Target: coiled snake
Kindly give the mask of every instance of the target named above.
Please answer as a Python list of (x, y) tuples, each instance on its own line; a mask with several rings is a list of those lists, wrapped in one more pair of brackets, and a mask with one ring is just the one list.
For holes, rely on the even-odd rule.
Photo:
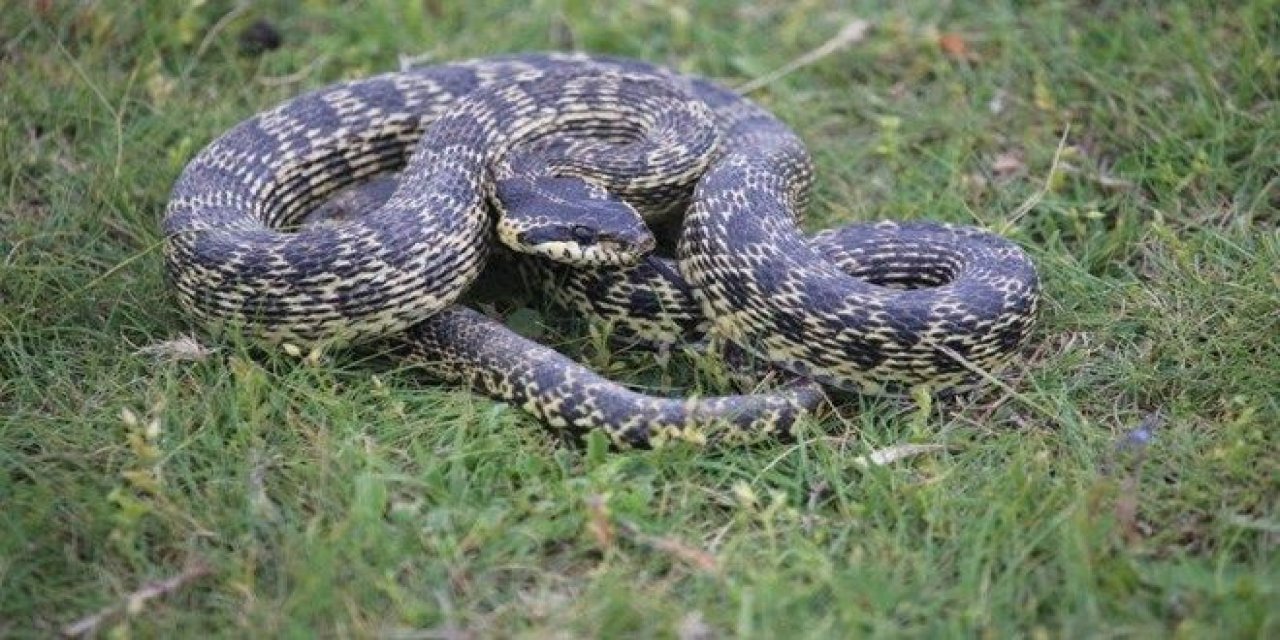
[[(619, 444), (651, 444), (669, 438), (744, 437), (787, 432), (822, 396), (812, 384), (762, 395), (683, 399), (653, 398), (623, 388), (455, 303), (480, 272), (495, 236), (512, 249), (575, 266), (543, 267), (557, 279), (558, 298), (617, 323), (621, 331), (653, 341), (678, 340), (707, 329), (786, 370), (837, 387), (874, 391), (925, 384), (942, 387), (967, 383), (975, 370), (995, 370), (1025, 340), (1036, 313), (1039, 283), (1033, 265), (1014, 244), (977, 229), (927, 223), (857, 225), (806, 238), (797, 227), (813, 174), (801, 140), (769, 113), (726, 88), (637, 61), (555, 54), (491, 58), (406, 70), (328, 87), (286, 102), (235, 127), (196, 155), (174, 185), (164, 223), (166, 264), (181, 305), (200, 322), (236, 324), (270, 340), (350, 342), (398, 335), (429, 371), (522, 407), (552, 425), (603, 429)], [(351, 221), (287, 230), (335, 190), (403, 166), (397, 188), (380, 208)], [(675, 265), (644, 255), (654, 246), (640, 216), (663, 217), (688, 202)]]

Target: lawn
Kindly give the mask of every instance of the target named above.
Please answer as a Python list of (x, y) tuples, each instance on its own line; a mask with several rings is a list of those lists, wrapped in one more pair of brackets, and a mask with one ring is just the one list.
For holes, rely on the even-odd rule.
[[(831, 2), (792, 0), (603, 3), (373, 0), (346, 8), (322, 1), (254, 3), (15, 0), (0, 13), (0, 499), (0, 637), (91, 633), (162, 637), (183, 634), (454, 638), (482, 637), (1203, 636), (1280, 637), (1280, 106), (1280, 11), (1275, 2)], [(397, 68), (402, 56), (439, 61), (509, 51), (574, 48), (643, 58), (741, 85), (798, 131), (811, 147), (819, 178), (807, 224), (813, 229), (858, 220), (927, 218), (984, 225), (1021, 243), (1040, 267), (1046, 297), (1037, 331), (1002, 386), (947, 401), (847, 398), (793, 442), (714, 451), (682, 445), (628, 453), (562, 439), (517, 410), (426, 380), (398, 362), (338, 351), (310, 360), (206, 335), (185, 321), (165, 286), (158, 229), (170, 185), (196, 150), (236, 122), (308, 88)], [(661, 382), (700, 367), (696, 357), (659, 365), (643, 354), (613, 354), (582, 334), (547, 332), (544, 337), (621, 380)], [(872, 454), (907, 451), (902, 445), (932, 445), (885, 464)], [(859, 18), (871, 29), (823, 47)]]

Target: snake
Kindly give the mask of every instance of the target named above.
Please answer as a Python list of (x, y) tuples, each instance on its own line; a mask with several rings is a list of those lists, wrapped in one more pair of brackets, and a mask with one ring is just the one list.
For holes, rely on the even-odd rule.
[[(174, 184), (164, 219), (166, 269), (181, 306), (201, 324), (238, 326), (270, 341), (357, 342), (393, 337), (433, 374), (525, 409), (551, 426), (604, 431), (617, 445), (653, 445), (669, 440), (744, 440), (789, 433), (825, 397), (815, 384), (874, 393), (897, 387), (954, 386), (1001, 367), (1026, 340), (1036, 315), (1040, 289), (1034, 265), (1015, 243), (977, 228), (931, 223), (858, 224), (808, 238), (799, 226), (813, 180), (812, 163), (799, 137), (761, 106), (709, 80), (635, 60), (578, 54), (516, 54), (419, 67), (339, 83), (293, 98), (234, 127), (195, 155)], [(632, 391), (458, 303), (481, 272), (494, 245), (503, 245), (558, 275), (541, 279), (561, 300), (658, 342), (683, 340), (691, 333), (711, 333), (806, 381), (765, 394), (664, 399)], [(378, 207), (352, 220), (294, 228), (320, 201), (344, 188), (389, 171), (399, 171), (395, 189)], [(683, 210), (675, 259), (655, 258), (645, 224)]]

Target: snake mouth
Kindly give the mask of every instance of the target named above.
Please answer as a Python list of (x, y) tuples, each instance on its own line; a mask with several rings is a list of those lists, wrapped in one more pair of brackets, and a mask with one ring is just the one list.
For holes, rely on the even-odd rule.
[(646, 251), (637, 251), (635, 246), (629, 243), (606, 240), (597, 241), (588, 245), (572, 241), (547, 241), (535, 243), (523, 242), (520, 248), (520, 252), (549, 259), (556, 262), (581, 266), (613, 266), (622, 267), (634, 265), (644, 258)]
[(581, 225), (568, 226), (548, 225), (515, 232), (510, 242), (503, 236), (504, 243), (520, 252), (543, 257), (558, 262), (582, 266), (632, 266), (654, 251), (656, 240), (646, 229), (633, 233), (629, 232), (623, 233), (604, 232)]
[(643, 234), (632, 237), (622, 238), (624, 237), (602, 236), (597, 243), (605, 250), (625, 258), (625, 262), (619, 264), (634, 264), (655, 251), (657, 244), (656, 238), (646, 230)]

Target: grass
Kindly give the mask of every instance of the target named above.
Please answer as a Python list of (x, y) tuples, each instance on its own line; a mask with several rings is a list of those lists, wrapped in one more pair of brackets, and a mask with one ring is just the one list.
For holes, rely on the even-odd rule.
[[(1279, 29), (1275, 2), (1022, 3), (754, 2), (530, 3), (372, 0), (356, 10), (328, 3), (62, 2), (31, 0), (0, 16), (0, 505), (0, 636), (46, 636), (107, 608), (97, 631), (156, 638), (178, 634), (427, 637), (799, 636), (1274, 637), (1280, 634), (1280, 280)], [(886, 216), (976, 222), (1002, 231), (1030, 250), (1044, 275), (1047, 305), (1027, 355), (1004, 390), (928, 405), (851, 398), (798, 442), (711, 453), (681, 446), (627, 454), (565, 443), (516, 410), (422, 380), (413, 371), (336, 354), (316, 364), (201, 337), (213, 353), (197, 361), (172, 361), (138, 351), (190, 332), (164, 287), (157, 229), (170, 184), (197, 149), (238, 120), (312, 86), (394, 68), (401, 53), (447, 59), (505, 51), (574, 47), (650, 59), (740, 84), (761, 77), (816, 48), (856, 16), (875, 24), (865, 40), (784, 76), (754, 93), (809, 141), (820, 175), (811, 227)], [(260, 56), (242, 52), (236, 36), (257, 18), (277, 24), (285, 44)], [(869, 468), (858, 457), (901, 443), (946, 445), (946, 450)], [(579, 349), (621, 377), (645, 361)]]

